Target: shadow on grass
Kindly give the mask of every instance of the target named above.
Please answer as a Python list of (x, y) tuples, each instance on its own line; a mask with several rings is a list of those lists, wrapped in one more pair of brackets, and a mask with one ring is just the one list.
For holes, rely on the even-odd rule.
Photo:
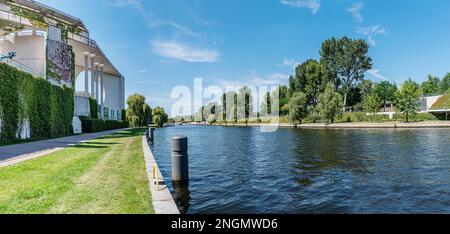
[(79, 145), (70, 146), (70, 148), (82, 148), (86, 149), (90, 148), (97, 149), (108, 148), (108, 146), (94, 145), (79, 144)]
[(145, 128), (134, 128), (132, 129), (124, 130), (110, 135), (104, 136), (98, 139), (108, 139), (123, 138), (140, 136), (144, 134), (147, 129)]
[(107, 142), (103, 142), (91, 141), (89, 142), (83, 142), (83, 144), (94, 145), (117, 145), (122, 143)]

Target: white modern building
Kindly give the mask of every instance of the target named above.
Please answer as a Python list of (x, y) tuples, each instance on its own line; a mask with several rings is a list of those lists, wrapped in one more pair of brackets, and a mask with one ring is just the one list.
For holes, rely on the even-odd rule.
[[(48, 80), (55, 85), (77, 86), (75, 82), (83, 82), (81, 90), (76, 90), (75, 101), (75, 116), (90, 116), (88, 97), (93, 97), (99, 105), (99, 118), (120, 120), (125, 104), (124, 90), (125, 82), (124, 77), (116, 68), (101, 49), (99, 45), (91, 38), (88, 30), (82, 21), (61, 11), (31, 0), (0, 0), (0, 55), (7, 55), (13, 51), (16, 56), (4, 62), (30, 73)], [(75, 65), (75, 72), (76, 81), (72, 80), (73, 61)]]

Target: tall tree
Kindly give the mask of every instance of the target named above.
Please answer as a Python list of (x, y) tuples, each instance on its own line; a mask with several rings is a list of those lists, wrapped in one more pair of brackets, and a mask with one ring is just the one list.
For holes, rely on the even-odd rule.
[(380, 102), (379, 98), (376, 94), (372, 93), (373, 94), (366, 94), (363, 99), (363, 108), (365, 112), (369, 113), (374, 114), (378, 112), (380, 107)]
[(227, 101), (226, 97), (227, 97), (226, 93), (223, 93), (222, 98), (222, 122), (223, 120), (226, 124), (227, 118)]
[(342, 102), (342, 97), (338, 92), (334, 91), (334, 88), (332, 84), (330, 84), (326, 86), (324, 93), (320, 94), (319, 97), (319, 103), (317, 106), (320, 115), (324, 118), (328, 120), (332, 123), (333, 123), (337, 115), (341, 113), (343, 105)]
[(419, 84), (418, 84), (410, 79), (408, 79), (402, 84), (400, 89), (398, 93), (397, 94), (397, 104), (396, 102), (397, 111), (404, 113), (405, 113), (406, 117), (406, 122), (409, 122), (409, 117), (410, 115), (414, 115), (419, 110), (420, 104), (419, 100), (421, 95), (420, 88)]
[(317, 103), (317, 95), (323, 91), (323, 80), (324, 76), (323, 73), (323, 69), (321, 65), (317, 60), (310, 59), (305, 62), (301, 64), (296, 67), (295, 76), (293, 83), (294, 83), (294, 92), (303, 92), (306, 96), (309, 104), (316, 105)]
[(146, 102), (146, 100), (144, 96), (140, 94), (134, 93), (136, 94), (130, 95), (127, 99), (127, 107), (128, 105), (126, 112), (127, 119), (132, 127), (144, 126), (150, 123), (151, 117), (151, 109)]
[(450, 92), (450, 73), (447, 73), (441, 81), (440, 83), (440, 87), (441, 93)]
[(364, 73), (372, 68), (372, 59), (368, 56), (369, 45), (365, 40), (359, 39), (352, 39), (345, 37), (339, 39), (333, 38), (324, 41), (320, 52), (321, 58), (321, 62), (324, 66), (326, 71), (328, 81), (335, 85), (334, 89), (337, 90), (340, 83), (344, 89), (344, 98), (343, 103), (345, 108), (347, 105), (347, 96), (352, 86), (357, 82), (364, 78)]
[(295, 92), (292, 96), (289, 101), (289, 116), (292, 122), (297, 122), (297, 121), (301, 124), (303, 119), (307, 117), (308, 113), (308, 100), (307, 95), (301, 92)]
[[(289, 113), (289, 109), (288, 105), (289, 99), (289, 91), (287, 87), (283, 85), (279, 85), (271, 94), (271, 101), (272, 105), (277, 103), (276, 102), (278, 99), (279, 109), (279, 114), (282, 115), (288, 115)], [(275, 109), (270, 110), (273, 112), (274, 110)]]
[(244, 118), (247, 121), (250, 116), (252, 115), (253, 111), (253, 98), (251, 90), (246, 86), (245, 86), (241, 88), (240, 88), (238, 92), (237, 103), (238, 101), (237, 109), (238, 107), (238, 114), (240, 118)]
[(391, 83), (388, 81), (383, 81), (378, 84), (375, 85), (374, 89), (374, 93), (377, 97), (378, 100), (382, 101), (384, 109), (384, 112), (386, 112), (386, 104), (388, 101), (392, 101), (391, 102), (395, 100), (395, 95), (397, 91), (397, 87), (396, 85)]
[(168, 116), (165, 112), (164, 108), (158, 107), (157, 107), (153, 109), (152, 113), (153, 119), (153, 123), (159, 127), (163, 127), (166, 122), (167, 124), (168, 120)]
[(427, 96), (436, 95), (440, 93), (440, 79), (431, 75), (428, 75), (428, 79), (426, 81), (422, 82), (421, 87), (422, 93)]
[(271, 95), (270, 92), (266, 92), (261, 103), (260, 112), (263, 116), (270, 115), (271, 115), (272, 103), (271, 99)]

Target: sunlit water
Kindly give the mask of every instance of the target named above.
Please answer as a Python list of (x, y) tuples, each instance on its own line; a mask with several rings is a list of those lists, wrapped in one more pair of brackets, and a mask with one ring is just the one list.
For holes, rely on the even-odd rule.
[[(186, 135), (189, 140), (190, 195), (184, 206), (188, 213), (411, 213), (450, 213), (450, 129), (403, 129), (319, 130), (281, 129), (274, 133), (262, 133), (259, 128), (246, 128), (195, 126), (181, 126), (172, 128), (156, 129), (155, 134), (155, 142), (152, 149), (169, 187), (174, 192), (171, 180), (171, 137), (178, 134)], [(179, 197), (180, 192), (176, 190), (177, 201), (181, 207), (182, 201)]]

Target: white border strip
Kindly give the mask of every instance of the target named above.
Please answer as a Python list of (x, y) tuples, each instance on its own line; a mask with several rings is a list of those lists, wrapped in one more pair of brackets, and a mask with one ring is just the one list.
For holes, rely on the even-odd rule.
[[(149, 182), (152, 199), (153, 207), (156, 214), (180, 214), (175, 202), (169, 190), (167, 185), (164, 183), (164, 179), (157, 164), (155, 159), (146, 139), (145, 134), (142, 138), (143, 151), (146, 167), (147, 175)], [(154, 165), (156, 165), (156, 169), (158, 173), (158, 178), (160, 185), (158, 191), (156, 181), (153, 177), (152, 173), (152, 169)]]

